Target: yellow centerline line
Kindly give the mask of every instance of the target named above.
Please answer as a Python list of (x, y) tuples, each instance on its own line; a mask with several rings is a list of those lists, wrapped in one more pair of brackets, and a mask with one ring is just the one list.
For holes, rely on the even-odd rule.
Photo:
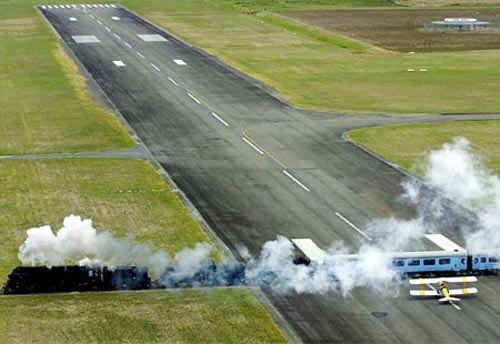
[(252, 129), (250, 128), (251, 129), (247, 129), (242, 132), (243, 137), (244, 137), (251, 142), (261, 150), (270, 158), (278, 164), (284, 169), (287, 169), (288, 167), (271, 153), (260, 145), (250, 136), (249, 137), (248, 131)]

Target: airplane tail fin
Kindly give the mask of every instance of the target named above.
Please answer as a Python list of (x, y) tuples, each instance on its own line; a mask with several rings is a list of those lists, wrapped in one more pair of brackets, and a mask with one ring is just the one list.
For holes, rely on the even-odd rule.
[(443, 302), (449, 302), (451, 301), (456, 302), (460, 301), (460, 299), (455, 297), (444, 297), (438, 300), (438, 301), (442, 303)]

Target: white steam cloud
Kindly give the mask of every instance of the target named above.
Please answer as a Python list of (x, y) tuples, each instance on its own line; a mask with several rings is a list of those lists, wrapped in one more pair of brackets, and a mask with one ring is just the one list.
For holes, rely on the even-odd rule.
[(355, 287), (370, 287), (380, 294), (388, 295), (395, 292), (391, 282), (398, 278), (393, 270), (389, 269), (389, 262), (378, 248), (366, 246), (362, 249), (360, 259), (352, 260), (339, 258), (338, 254), (344, 251), (339, 245), (333, 247), (326, 253), (323, 264), (297, 265), (293, 263), (294, 251), (292, 241), (282, 236), (278, 236), (276, 240), (265, 243), (259, 257), (250, 261), (247, 267), (247, 279), (255, 283), (268, 285), (274, 290), (280, 293), (306, 293), (323, 294), (329, 292), (338, 292), (345, 296)]
[[(434, 212), (434, 216), (445, 220), (447, 216), (444, 204), (449, 208), (450, 204), (445, 201), (447, 199), (475, 214), (476, 218), (473, 225), (462, 225), (460, 229), (466, 242), (466, 248), (472, 251), (479, 251), (491, 249), (500, 249), (500, 179), (487, 168), (483, 158), (474, 153), (468, 140), (462, 137), (454, 138), (452, 143), (445, 144), (441, 149), (431, 152), (427, 158), (427, 167), (423, 178), (426, 183), (439, 192), (442, 197), (434, 197), (431, 201), (427, 200), (427, 205), (431, 203), (432, 207), (427, 206), (426, 210)], [(417, 205), (427, 199), (422, 189), (417, 183), (407, 183), (407, 189), (411, 195), (410, 200)], [(464, 211), (456, 208), (452, 209), (457, 213)]]
[(125, 238), (116, 238), (108, 231), (98, 233), (89, 218), (83, 220), (78, 216), (70, 215), (64, 219), (63, 226), (57, 233), (53, 232), (50, 226), (27, 229), (27, 239), (19, 248), (19, 260), (26, 265), (43, 265), (52, 266), (69, 264), (114, 266), (130, 264), (149, 267), (154, 275), (159, 275), (167, 266), (174, 266), (179, 276), (186, 276), (203, 263), (209, 261), (209, 257), (212, 247), (205, 243), (198, 243), (194, 249), (187, 248), (176, 254), (173, 260), (167, 252), (153, 250), (149, 245), (135, 243), (131, 237)]

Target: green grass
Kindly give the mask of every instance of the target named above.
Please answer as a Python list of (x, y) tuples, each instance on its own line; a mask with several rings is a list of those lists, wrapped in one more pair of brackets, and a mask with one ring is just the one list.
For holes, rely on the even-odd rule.
[(388, 0), (211, 0), (220, 6), (223, 6), (235, 9), (247, 8), (253, 11), (288, 9), (319, 8), (334, 8), (379, 7), (398, 6), (395, 2)]
[(420, 162), (430, 150), (439, 149), (444, 143), (451, 142), (454, 137), (459, 136), (466, 137), (471, 143), (473, 148), (486, 159), (487, 165), (494, 173), (500, 174), (500, 148), (499, 141), (500, 121), (473, 121), (471, 122), (431, 123), (389, 126), (359, 129), (349, 133), (349, 138), (362, 144), (371, 150), (406, 169), (420, 174)]
[(79, 76), (75, 66), (62, 50), (55, 36), (44, 20), (32, 6), (36, 1), (5, 1), (0, 3), (0, 154), (15, 154), (32, 153), (89, 151), (124, 148), (134, 144), (124, 129), (113, 115), (98, 106), (97, 101), (89, 99), (85, 93), (85, 86), (83, 78)]
[(3, 343), (285, 343), (284, 339), (273, 323), (270, 317), (252, 295), (245, 288), (236, 290), (224, 290), (169, 292), (165, 291), (124, 293), (24, 296), (2, 297), (0, 303), (0, 331)]
[(150, 164), (139, 160), (99, 159), (58, 159), (53, 160), (23, 161), (3, 161), (0, 165), (0, 250), (0, 286), (12, 268), (18, 265), (17, 250), (26, 238), (26, 230), (31, 227), (51, 224), (54, 231), (59, 229), (65, 216), (73, 214), (92, 219), (97, 230), (110, 230), (120, 236), (132, 234), (141, 242), (150, 242), (155, 248), (174, 252), (201, 241), (208, 241), (207, 237), (200, 227), (189, 215), (177, 196), (171, 192)]

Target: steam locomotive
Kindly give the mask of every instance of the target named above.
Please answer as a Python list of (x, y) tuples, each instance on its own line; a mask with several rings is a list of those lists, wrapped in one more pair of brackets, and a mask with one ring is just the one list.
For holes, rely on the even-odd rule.
[(55, 266), (51, 267), (41, 266), (31, 267), (21, 266), (17, 267), (9, 274), (8, 279), (4, 287), (4, 294), (19, 294), (42, 293), (99, 291), (157, 289), (166, 288), (240, 285), (245, 283), (245, 267), (241, 264), (228, 264), (224, 265), (206, 264), (192, 274), (184, 275), (172, 268), (165, 269), (159, 279), (152, 281), (147, 267), (127, 266), (119, 266), (114, 268), (95, 266)]

